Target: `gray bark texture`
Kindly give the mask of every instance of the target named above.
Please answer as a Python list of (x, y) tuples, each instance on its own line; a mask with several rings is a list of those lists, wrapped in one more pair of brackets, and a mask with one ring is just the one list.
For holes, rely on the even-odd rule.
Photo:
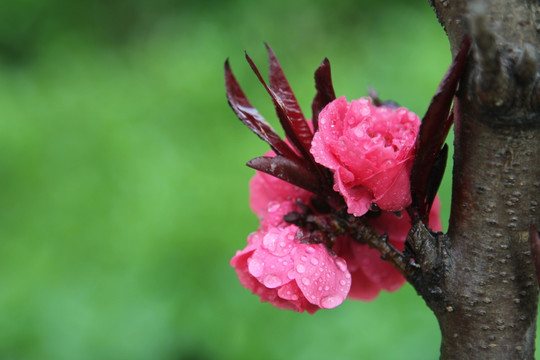
[(442, 332), (441, 359), (534, 359), (539, 287), (529, 241), (530, 224), (540, 225), (540, 91), (538, 65), (540, 45), (540, 5), (539, 1), (513, 0), (470, 1), (464, 0), (432, 0), (431, 4), (448, 36), (454, 56), (464, 35), (468, 35), (472, 42), (471, 55), (454, 102), (455, 130), (455, 147), (451, 215), (448, 233), (433, 235), (419, 223), (414, 226), (409, 236), (409, 243), (417, 252), (423, 275), (421, 279), (409, 279), (436, 315)]

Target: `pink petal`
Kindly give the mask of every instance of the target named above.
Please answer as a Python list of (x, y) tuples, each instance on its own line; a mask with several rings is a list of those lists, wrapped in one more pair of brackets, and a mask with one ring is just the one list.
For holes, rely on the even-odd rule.
[(306, 311), (311, 314), (315, 313), (319, 308), (318, 306), (314, 305), (307, 301), (302, 292), (295, 281), (292, 281), (283, 286), (278, 289), (278, 296), (283, 299), (288, 301), (293, 306), (293, 310), (301, 312)]
[[(260, 218), (264, 218), (268, 212), (272, 203), (280, 203), (289, 201), (294, 202), (299, 199), (307, 199), (314, 195), (310, 193), (310, 192), (268, 174), (257, 171), (255, 175), (251, 180), (249, 185), (250, 191), (250, 205), (254, 213), (258, 215)], [(274, 151), (270, 151), (265, 154), (265, 156), (275, 156)]]
[(261, 222), (261, 227), (264, 232), (271, 228), (281, 227), (286, 224), (284, 223), (283, 218), (285, 215), (292, 211), (297, 210), (297, 206), (295, 202), (289, 201), (277, 202), (273, 201), (268, 203), (267, 212), (263, 218)]
[(331, 151), (341, 135), (343, 126), (342, 121), (348, 111), (349, 105), (345, 97), (342, 96), (329, 104), (323, 109), (319, 115), (319, 129), (315, 134), (312, 143), (311, 152), (317, 162), (331, 169), (335, 169), (340, 166), (340, 162)]
[(377, 285), (378, 287), (387, 291), (396, 291), (405, 283), (405, 279), (391, 264), (386, 261), (381, 259), (379, 251), (373, 249), (366, 245), (354, 243), (353, 246), (355, 259), (358, 267), (362, 269), (364, 274), (372, 283)]
[(411, 203), (410, 184), (410, 166), (412, 166), (412, 160), (407, 164), (402, 162), (391, 168), (380, 172), (365, 181), (366, 186), (372, 190), (374, 197), (373, 201), (383, 210), (392, 211), (398, 211), (403, 209)]
[(347, 205), (347, 211), (356, 216), (362, 216), (368, 211), (371, 205), (373, 197), (369, 190), (360, 185), (356, 186), (351, 186), (347, 184), (351, 179), (352, 174), (343, 168), (339, 168), (334, 175), (335, 181), (334, 190), (338, 191), (343, 195)]
[(358, 270), (351, 274), (352, 278), (352, 282), (350, 291), (348, 296), (349, 298), (364, 301), (372, 301), (377, 297), (380, 292), (380, 287), (373, 283), (370, 279), (366, 277), (362, 270)]
[(377, 217), (369, 219), (368, 223), (372, 226), (375, 231), (380, 234), (387, 234), (391, 243), (398, 244), (402, 244), (397, 246), (398, 250), (402, 250), (408, 233), (411, 227), (410, 218), (404, 210), (398, 217), (395, 213), (384, 211)]
[(347, 269), (345, 261), (340, 258), (333, 258), (323, 244), (313, 244), (308, 245), (299, 246), (293, 256), (295, 264), (294, 269), (298, 286), (306, 298), (309, 302), (322, 308), (334, 308), (343, 302), (349, 291), (351, 284), (351, 276)]
[(264, 234), (260, 247), (256, 249), (247, 261), (248, 272), (267, 288), (277, 288), (291, 281), (292, 279), (289, 274), (293, 267), (293, 259), (290, 253), (295, 244), (293, 240), (298, 229), (294, 224), (283, 228), (273, 228)]

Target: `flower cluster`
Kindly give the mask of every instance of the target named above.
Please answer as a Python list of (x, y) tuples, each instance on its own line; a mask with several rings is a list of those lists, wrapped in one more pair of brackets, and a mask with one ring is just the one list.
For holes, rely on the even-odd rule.
[[(321, 243), (310, 243), (302, 239), (302, 232), (298, 226), (284, 222), (283, 217), (287, 214), (299, 208), (291, 198), (282, 202), (269, 202), (259, 230), (248, 237), (248, 245), (231, 259), (231, 265), (235, 268), (242, 284), (261, 297), (261, 301), (267, 301), (279, 308), (313, 312), (320, 308), (332, 308), (342, 303), (348, 294), (351, 286), (351, 276), (344, 259), (331, 255), (325, 245)], [(259, 174), (255, 179), (267, 176)]]
[(343, 96), (336, 99), (331, 82), (329, 64), (326, 59), (315, 74), (317, 94), (312, 105), (313, 113), (312, 122), (304, 118), (292, 91), (273, 52), (268, 48), (270, 64), (270, 86), (265, 83), (249, 56), (248, 62), (272, 98), (288, 140), (282, 140), (248, 101), (226, 63), (226, 86), (229, 103), (239, 118), (255, 133), (271, 146), (272, 151), (247, 163), (258, 171), (250, 183), (250, 206), (260, 219), (260, 228), (248, 237), (247, 246), (236, 253), (231, 262), (242, 284), (265, 301), (279, 308), (311, 313), (321, 308), (334, 308), (348, 298), (368, 301), (377, 297), (381, 290), (396, 291), (405, 281), (404, 275), (389, 262), (382, 259), (379, 244), (400, 257), (401, 261), (410, 261), (403, 254), (406, 238), (411, 226), (411, 216), (424, 220), (435, 231), (441, 231), (439, 198), (415, 194), (432, 212), (418, 212), (411, 191), (411, 172), (415, 161), (420, 128), (419, 117), (405, 108), (382, 103), (376, 98), (363, 98), (349, 102)]
[[(261, 221), (260, 230), (249, 235), (247, 246), (232, 258), (231, 265), (235, 268), (241, 283), (264, 301), (269, 302), (279, 308), (312, 313), (321, 308), (332, 308), (342, 303), (346, 297), (353, 299), (368, 301), (376, 298), (381, 290), (392, 291), (398, 290), (405, 282), (404, 277), (389, 263), (381, 259), (380, 253), (365, 243), (359, 243), (348, 233), (339, 234), (329, 243), (320, 239), (317, 232), (291, 224), (284, 220), (287, 214), (299, 213), (313, 201), (314, 194), (270, 175), (258, 171), (250, 183), (250, 206)], [(406, 213), (397, 214), (389, 211), (383, 211), (366, 219), (367, 224), (379, 233), (388, 235), (389, 241), (397, 250), (403, 250), (407, 234), (410, 228), (410, 219)], [(430, 215), (430, 224), (434, 230), (442, 230), (439, 215), (440, 203), (437, 197)], [(327, 221), (328, 215), (314, 210), (317, 221)]]
[(411, 203), (410, 186), (409, 178), (414, 158), (414, 146), (420, 123), (418, 116), (404, 108), (393, 109), (385, 106), (379, 107), (372, 105), (369, 98), (362, 98), (348, 103), (345, 97), (341, 97), (326, 106), (319, 115), (319, 130), (314, 137), (311, 150), (317, 162), (332, 170), (334, 174), (334, 189), (342, 194), (347, 203), (348, 211), (356, 216), (362, 216), (369, 210), (372, 203), (377, 204), (380, 209), (390, 211), (400, 211)]

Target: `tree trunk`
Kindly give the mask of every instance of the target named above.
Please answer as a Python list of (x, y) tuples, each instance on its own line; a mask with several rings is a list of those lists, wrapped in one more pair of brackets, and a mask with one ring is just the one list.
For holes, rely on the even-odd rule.
[(447, 33), (453, 54), (457, 52), (462, 37), (466, 34), (470, 36), (473, 44), (470, 60), (455, 100), (455, 146), (452, 205), (448, 235), (439, 236), (444, 266), (435, 286), (417, 288), (437, 317), (442, 333), (441, 359), (534, 359), (536, 318), (538, 300), (538, 284), (529, 241), (529, 228), (531, 223), (540, 224), (540, 103), (537, 59), (539, 46), (540, 10), (536, 1), (501, 0), (483, 1), (432, 0), (432, 5)]

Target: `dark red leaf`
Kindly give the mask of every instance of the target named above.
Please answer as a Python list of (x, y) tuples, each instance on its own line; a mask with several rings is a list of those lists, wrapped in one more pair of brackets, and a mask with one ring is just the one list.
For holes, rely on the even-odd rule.
[(533, 222), (532, 224), (531, 222), (529, 232), (529, 240), (531, 248), (532, 255), (535, 266), (538, 281), (540, 285), (540, 233)]
[(247, 163), (247, 166), (271, 175), (297, 186), (317, 194), (322, 193), (322, 186), (321, 186), (318, 178), (304, 166), (280, 155), (273, 157), (258, 157), (251, 160)]
[[(427, 185), (426, 192), (426, 197), (427, 215), (429, 215), (434, 200), (437, 193), (443, 177), (445, 170), (447, 161), (448, 153), (448, 146), (446, 143), (439, 152), (435, 160), (431, 169)], [(429, 220), (429, 216), (427, 216), (427, 220)]]
[(313, 135), (304, 116), (296, 98), (284, 73), (282, 68), (277, 59), (274, 52), (268, 44), (265, 44), (267, 49), (269, 62), (269, 77), (270, 87), (282, 102), (286, 113), (296, 136), (301, 143), (303, 147), (309, 150), (311, 146)]
[(251, 58), (246, 54), (246, 58), (250, 66), (257, 77), (272, 98), (278, 117), (288, 139), (291, 143), (305, 159), (311, 159), (312, 155), (309, 151), (309, 147), (305, 147), (304, 143), (297, 135), (292, 121), (281, 98), (268, 86)]
[(227, 97), (229, 104), (240, 120), (252, 130), (255, 134), (268, 143), (275, 152), (288, 158), (298, 158), (297, 154), (284, 142), (251, 104), (238, 83), (231, 70), (228, 59), (225, 63), (225, 81)]
[(441, 82), (437, 91), (432, 99), (427, 111), (423, 119), (416, 141), (416, 149), (417, 153), (411, 173), (411, 179), (412, 207), (414, 215), (419, 215), (423, 220), (427, 219), (428, 204), (426, 200), (427, 188), (433, 165), (445, 140), (453, 120), (453, 116), (448, 116), (455, 92), (464, 70), (470, 47), (470, 39), (466, 36), (462, 41), (459, 51)]
[(318, 131), (318, 118), (319, 114), (326, 105), (332, 101), (336, 99), (336, 97), (332, 82), (330, 64), (329, 60), (325, 58), (315, 73), (315, 87), (317, 91), (312, 103), (312, 119), (313, 123), (314, 131)]

